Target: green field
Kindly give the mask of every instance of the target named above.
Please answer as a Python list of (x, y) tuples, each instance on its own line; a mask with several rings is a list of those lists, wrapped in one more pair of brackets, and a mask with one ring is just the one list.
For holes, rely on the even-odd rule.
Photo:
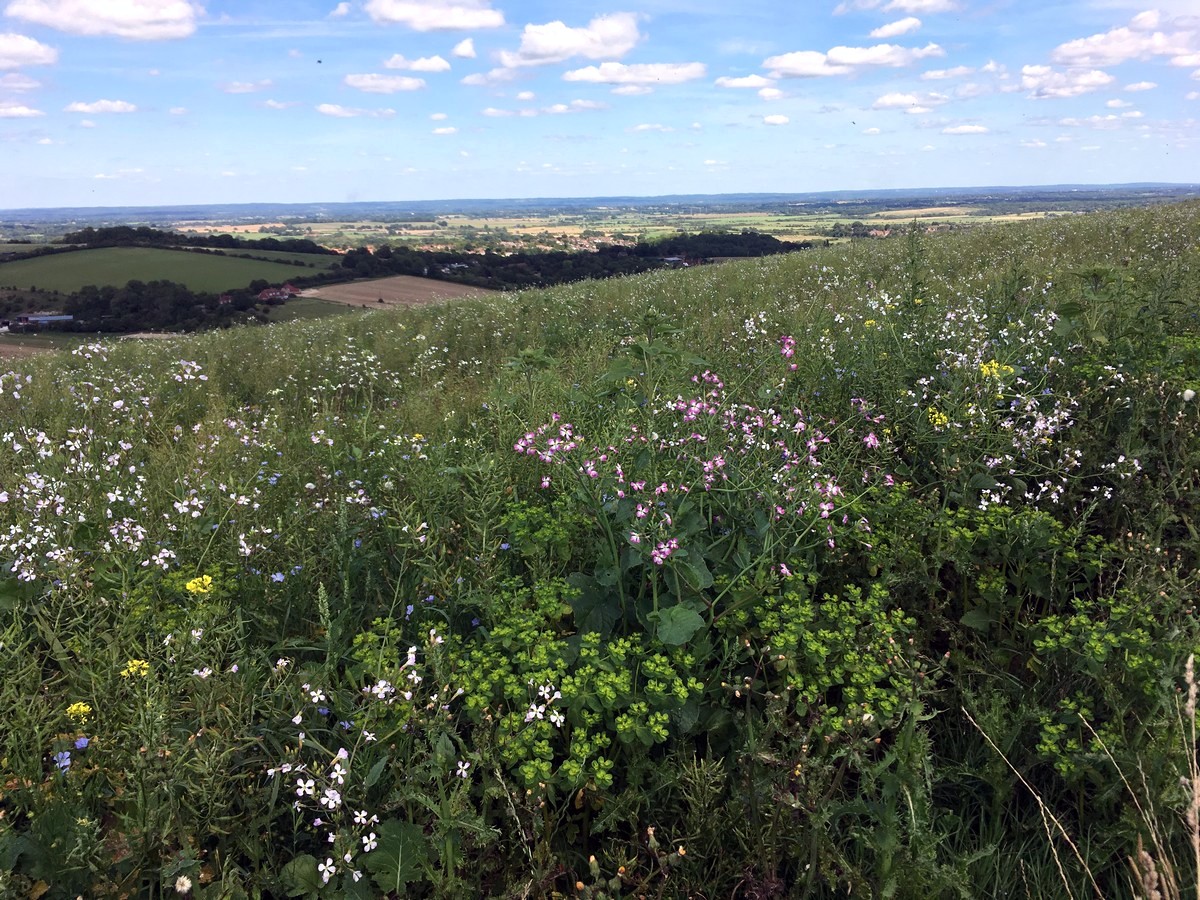
[[(266, 327), (237, 327), (162, 340), (97, 341), (0, 365), (0, 825), (0, 898), (487, 898), (745, 898), (983, 900), (1200, 897), (1200, 774), (1196, 738), (1200, 617), (1200, 202), (832, 244), (810, 251)], [(307, 297), (270, 316), (322, 311)]]
[[(246, 287), (252, 280), (261, 279), (277, 284), (315, 271), (268, 260), (249, 259), (153, 248), (102, 248), (16, 261), (0, 264), (0, 285), (71, 293), (87, 285), (123, 285), (132, 280), (149, 281), (166, 280), (182, 283), (195, 292), (216, 292)], [(287, 258), (295, 258), (296, 254), (280, 254)], [(324, 259), (314, 255), (313, 260)]]

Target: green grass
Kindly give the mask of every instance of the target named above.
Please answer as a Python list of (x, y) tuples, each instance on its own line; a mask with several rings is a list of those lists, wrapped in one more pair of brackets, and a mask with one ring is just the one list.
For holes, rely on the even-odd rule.
[(274, 284), (312, 273), (311, 269), (285, 265), (268, 260), (246, 259), (155, 248), (100, 248), (0, 264), (0, 284), (70, 293), (90, 284), (121, 286), (131, 280), (149, 281), (168, 280), (184, 284), (195, 292), (216, 292), (245, 287), (252, 281), (262, 278)]
[(1200, 203), (833, 246), (804, 253), (425, 306), (142, 342), (97, 343), (0, 367), (0, 778), (0, 895), (169, 897), (186, 877), (195, 897), (833, 897), (958, 898), (1131, 896), (1127, 861), (1142, 841), (1190, 893), (1197, 883), (1185, 814), (1199, 787), (1183, 666), (1200, 645), (1200, 400)]
[(307, 297), (294, 298), (279, 306), (268, 306), (266, 317), (272, 323), (278, 323), (339, 317), (360, 311), (350, 306)]

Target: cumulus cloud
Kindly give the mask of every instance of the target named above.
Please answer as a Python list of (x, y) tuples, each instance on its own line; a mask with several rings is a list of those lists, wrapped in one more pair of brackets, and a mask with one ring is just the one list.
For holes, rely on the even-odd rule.
[(378, 109), (372, 110), (348, 107), (329, 103), (316, 105), (316, 112), (330, 117), (343, 118), (368, 117), (375, 118), (389, 118), (395, 116), (395, 111), (391, 109)]
[(44, 112), (21, 104), (7, 102), (5, 103), (0, 103), (0, 118), (31, 118), (45, 116)]
[(702, 78), (706, 75), (706, 67), (704, 63), (694, 62), (677, 64), (667, 63), (623, 64), (615, 62), (605, 62), (597, 66), (590, 66), (564, 73), (563, 79), (569, 81), (626, 85), (658, 85), (677, 84)]
[(31, 65), (46, 65), (55, 63), (59, 57), (56, 49), (27, 36), (13, 33), (0, 33), (0, 69), (11, 69)]
[(386, 94), (420, 90), (426, 86), (424, 79), (407, 76), (388, 76), (376, 74), (351, 74), (344, 77), (344, 83), (348, 86), (364, 92)]
[(340, 2), (329, 14), (329, 18), (339, 18), (347, 16), (351, 10), (351, 4), (348, 2)]
[(135, 40), (155, 40), (181, 38), (191, 35), (196, 29), (196, 18), (204, 11), (200, 5), (189, 0), (143, 0), (119, 2), (112, 0), (11, 0), (5, 10), (6, 14), (15, 18), (74, 34), (87, 35), (110, 35)]
[(1133, 59), (1145, 59), (1155, 56), (1177, 57), (1192, 51), (1193, 32), (1187, 30), (1170, 32), (1157, 30), (1161, 23), (1161, 15), (1155, 11), (1148, 11), (1135, 16), (1128, 25), (1061, 44), (1052, 51), (1051, 60), (1062, 65), (1081, 67), (1104, 67), (1117, 65)]
[(879, 27), (871, 31), (869, 37), (876, 39), (886, 39), (901, 36), (917, 30), (922, 26), (921, 19), (910, 16)]
[(647, 86), (634, 84), (625, 84), (612, 89), (611, 93), (615, 95), (624, 96), (641, 96), (653, 93), (653, 89)]
[(298, 103), (294, 101), (288, 102), (279, 101), (272, 99), (266, 99), (262, 105), (269, 109), (278, 110), (284, 110), (298, 105)]
[(786, 115), (773, 114), (763, 117), (763, 124), (770, 126), (780, 126), (789, 124), (790, 120)]
[(989, 129), (981, 125), (959, 125), (957, 126), (950, 126), (942, 129), (941, 133), (949, 135), (976, 135), (989, 133)]
[(882, 8), (886, 12), (928, 13), (938, 13), (952, 11), (958, 9), (958, 3), (953, 0), (892, 0), (885, 5), (882, 0), (845, 0), (834, 9), (834, 15), (841, 15), (853, 10), (865, 10)]
[(944, 56), (944, 52), (938, 44), (930, 43), (923, 48), (908, 48), (891, 44), (880, 44), (869, 47), (857, 47), (837, 46), (824, 53), (817, 51), (798, 51), (770, 57), (763, 61), (763, 66), (774, 77), (818, 77), (848, 74), (859, 68), (874, 66), (898, 68), (910, 65), (923, 58)]
[(1029, 91), (1033, 99), (1069, 98), (1092, 92), (1108, 86), (1115, 81), (1114, 77), (1100, 70), (1071, 69), (1064, 72), (1058, 71), (1049, 66), (1023, 66), (1021, 82), (1022, 88)]
[(465, 58), (472, 59), (477, 57), (472, 38), (466, 38), (455, 45), (452, 50), (452, 55), (457, 58)]
[(137, 111), (136, 105), (125, 101), (102, 99), (91, 103), (74, 102), (65, 107), (65, 111), (70, 112), (89, 114), (110, 113), (132, 113)]
[(465, 30), (500, 27), (504, 25), (504, 17), (500, 11), (492, 9), (488, 0), (368, 0), (364, 9), (375, 22), (404, 25), (416, 31)]
[(1157, 88), (1157, 83), (1149, 81), (1142, 81), (1128, 84), (1123, 90), (1130, 92), (1137, 92), (1151, 90)]
[(759, 75), (751, 75), (742, 77), (735, 77), (723, 76), (716, 79), (714, 83), (718, 86), (728, 88), (749, 88), (756, 89), (760, 88), (771, 87), (776, 83), (772, 80)]
[(761, 99), (770, 101), (783, 98), (785, 95), (783, 91), (777, 88), (771, 87), (767, 88), (763, 88), (758, 91), (758, 95)]
[(0, 77), (0, 90), (12, 92), (22, 92), (36, 89), (41, 86), (40, 82), (21, 73), (13, 72)]
[(383, 63), (386, 68), (393, 69), (433, 73), (447, 71), (451, 69), (450, 63), (440, 56), (424, 57), (413, 60), (406, 59), (402, 54), (395, 54)]
[(1131, 103), (1122, 99), (1113, 99), (1106, 102), (1106, 106), (1109, 108), (1116, 109), (1126, 108), (1132, 106)]
[(223, 92), (231, 94), (243, 94), (256, 92), (271, 87), (274, 83), (269, 79), (256, 82), (230, 82), (224, 83), (219, 87)]
[(933, 70), (927, 71), (920, 76), (922, 80), (942, 80), (963, 77), (974, 73), (973, 67), (963, 66), (953, 67), (953, 68)]
[(523, 31), (520, 46), (516, 52), (502, 51), (499, 56), (500, 62), (507, 67), (533, 66), (560, 62), (576, 56), (592, 59), (611, 60), (626, 55), (641, 39), (635, 14), (622, 12), (595, 17), (584, 27), (571, 28), (559, 20), (543, 24), (527, 24)]
[(517, 100), (526, 102), (534, 100), (536, 96), (534, 92), (526, 90), (519, 92), (516, 96)]
[(946, 95), (937, 93), (927, 93), (923, 94), (895, 92), (886, 94), (878, 98), (872, 105), (872, 109), (899, 109), (911, 113), (922, 113), (929, 112), (932, 107), (943, 104), (950, 99)]
[(516, 70), (502, 67), (497, 67), (486, 73), (474, 73), (461, 79), (459, 83), (475, 86), (487, 86), (512, 80), (516, 75)]

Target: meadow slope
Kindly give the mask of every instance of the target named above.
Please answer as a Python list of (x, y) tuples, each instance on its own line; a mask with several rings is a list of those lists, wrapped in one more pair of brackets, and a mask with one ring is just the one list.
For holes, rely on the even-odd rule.
[(812, 252), (390, 311), (135, 344), (90, 344), (54, 357), (5, 361), (0, 400), (0, 894), (16, 896), (375, 897), (877, 896), (882, 897), (1149, 896), (1152, 877), (1194, 890), (1199, 787), (1194, 738), (1198, 517), (1200, 513), (1200, 204), (852, 243)]

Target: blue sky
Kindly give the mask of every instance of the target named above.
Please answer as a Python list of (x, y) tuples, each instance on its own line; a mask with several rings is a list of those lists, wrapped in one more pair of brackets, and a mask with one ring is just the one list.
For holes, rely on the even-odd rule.
[(0, 208), (69, 206), (810, 191), (903, 187), (1200, 180), (1200, 11), (1191, 0), (1163, 0), (1156, 6), (1122, 0), (854, 0), (782, 3), (777, 0), (582, 0), (568, 4), (538, 0), (206, 0), (0, 0)]

